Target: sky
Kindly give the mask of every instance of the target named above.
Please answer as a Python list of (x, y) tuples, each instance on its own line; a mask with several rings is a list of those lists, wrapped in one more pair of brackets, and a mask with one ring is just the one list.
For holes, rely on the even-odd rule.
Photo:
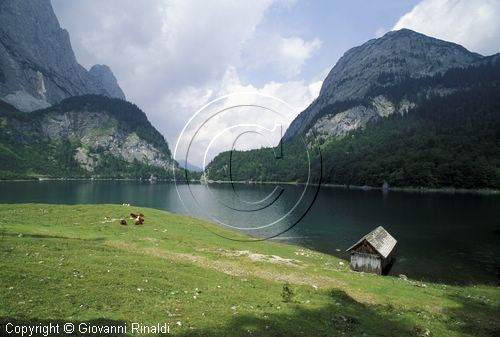
[[(88, 69), (95, 64), (106, 64), (111, 67), (128, 100), (136, 104), (145, 112), (152, 123), (166, 138), (172, 150), (175, 146), (182, 130), (197, 111), (212, 100), (236, 92), (256, 93), (258, 98), (228, 99), (232, 104), (245, 103), (261, 103), (260, 96), (273, 96), (280, 100), (279, 106), (286, 106), (287, 121), (281, 121), (285, 130), (291, 120), (317, 97), (323, 80), (345, 51), (394, 29), (409, 28), (431, 36), (462, 44), (471, 51), (487, 55), (500, 52), (500, 0), (418, 0), (398, 1), (392, 0), (360, 1), (256, 0), (250, 1), (210, 0), (106, 0), (52, 0), (52, 5), (62, 27), (68, 30), (77, 60)], [(215, 132), (229, 126), (221, 120), (205, 127), (203, 142), (209, 142)], [(248, 124), (260, 119), (259, 112), (243, 111), (235, 114), (238, 123)], [(231, 142), (222, 142), (213, 146), (214, 154), (229, 147)], [(198, 151), (190, 161), (201, 166), (203, 151)], [(247, 148), (262, 145), (258, 141), (248, 140)], [(272, 118), (268, 125), (270, 130), (277, 121)]]

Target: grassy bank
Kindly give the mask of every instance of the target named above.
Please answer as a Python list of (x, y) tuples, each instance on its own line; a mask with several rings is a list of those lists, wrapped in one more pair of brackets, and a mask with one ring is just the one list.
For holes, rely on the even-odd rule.
[[(223, 239), (213, 234), (204, 227), (220, 233), (224, 230), (202, 221), (158, 210), (112, 205), (62, 206), (32, 204), (28, 205), (0, 205), (0, 328), (3, 334), (7, 321), (19, 324), (58, 322), (128, 325), (135, 321), (146, 324), (169, 323), (171, 335), (184, 336), (468, 336), (498, 336), (500, 332), (499, 318), (500, 288), (480, 285), (461, 287), (427, 283), (351, 272), (346, 261), (298, 247), (269, 242), (240, 242)], [(120, 226), (118, 220), (133, 211), (142, 211), (146, 216), (145, 226)]]

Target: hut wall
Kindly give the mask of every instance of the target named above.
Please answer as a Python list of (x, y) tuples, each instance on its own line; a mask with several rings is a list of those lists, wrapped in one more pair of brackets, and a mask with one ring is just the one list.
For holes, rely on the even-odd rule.
[(392, 254), (389, 254), (387, 258), (383, 259), (382, 258), (382, 262), (381, 266), (382, 270), (385, 270), (388, 265), (392, 262), (392, 258), (393, 252), (390, 253)]
[(372, 254), (360, 253), (355, 251), (351, 253), (351, 265), (354, 270), (359, 271), (374, 273), (381, 274), (383, 269), (382, 262), (380, 256)]

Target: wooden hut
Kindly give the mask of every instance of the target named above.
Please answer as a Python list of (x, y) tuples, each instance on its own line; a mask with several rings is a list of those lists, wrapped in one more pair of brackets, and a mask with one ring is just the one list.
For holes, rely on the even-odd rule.
[(392, 257), (397, 240), (393, 237), (381, 226), (380, 226), (375, 229), (363, 237), (346, 251), (351, 252), (350, 262), (352, 269), (356, 271), (360, 271), (381, 274), (392, 261)]

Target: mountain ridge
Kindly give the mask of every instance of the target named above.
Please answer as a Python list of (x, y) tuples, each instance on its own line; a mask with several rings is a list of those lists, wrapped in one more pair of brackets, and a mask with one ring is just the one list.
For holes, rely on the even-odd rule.
[(171, 158), (171, 154), (166, 140), (150, 123), (145, 114), (135, 105), (120, 99), (96, 95), (69, 97), (53, 106), (30, 113), (21, 112), (5, 102), (0, 105), (0, 179), (18, 176), (27, 177), (51, 176), (56, 177), (111, 177), (148, 178), (152, 175), (168, 179), (171, 175), (172, 165), (177, 166)]
[(0, 3), (0, 118), (0, 179), (44, 177), (64, 177), (148, 178), (152, 176), (160, 178), (171, 178), (171, 170), (179, 167), (172, 159), (170, 150), (165, 139), (150, 123), (145, 113), (134, 104), (128, 102), (113, 73), (108, 66), (100, 64), (92, 66), (89, 71), (79, 64), (72, 49), (68, 32), (61, 28), (49, 0), (32, 1), (26, 0), (5, 0)]
[[(340, 87), (348, 82), (348, 89), (359, 83), (360, 88), (352, 88), (358, 95), (348, 95), (339, 100), (338, 92), (329, 97), (324, 93), (293, 122), (302, 123), (296, 133), (283, 140), (283, 156), (279, 161), (273, 160), (271, 148), (257, 150), (224, 152), (215, 157), (207, 166), (204, 178), (215, 181), (220, 180), (305, 182), (311, 177), (322, 176), (322, 182), (339, 185), (407, 187), (418, 188), (500, 189), (500, 54), (482, 57), (468, 52), (463, 56), (464, 48), (412, 32), (404, 31), (403, 35), (445, 44), (458, 54), (445, 52), (455, 58), (454, 67), (438, 62), (438, 57), (431, 60), (439, 67), (425, 66), (427, 57), (420, 63), (423, 70), (432, 74), (412, 76), (404, 70), (388, 73), (375, 68), (368, 73), (369, 83), (359, 80), (355, 71), (352, 78), (337, 83)], [(378, 53), (372, 50), (369, 54), (356, 56), (367, 62)], [(403, 53), (411, 41), (405, 41), (402, 46)], [(231, 177), (229, 177), (227, 167), (231, 167)], [(353, 51), (363, 51), (362, 47)], [(402, 51), (390, 51), (397, 54)]]
[(0, 60), (0, 98), (22, 111), (32, 111), (49, 106), (69, 97), (87, 94), (97, 94), (124, 99), (126, 98), (110, 69), (97, 68), (91, 73), (78, 63), (72, 49), (69, 34), (66, 30), (61, 28), (49, 0), (32, 1), (26, 0), (5, 0), (0, 3)]
[(429, 76), (454, 68), (467, 66), (482, 60), (484, 56), (469, 51), (460, 45), (430, 37), (407, 29), (388, 32), (383, 37), (370, 40), (345, 52), (326, 77), (324, 81), (318, 97), (302, 112), (295, 119), (285, 133), (283, 140), (288, 141), (297, 135), (303, 133), (313, 118), (326, 106), (338, 102), (358, 99), (365, 96), (371, 88), (396, 84), (407, 77), (414, 78)]

